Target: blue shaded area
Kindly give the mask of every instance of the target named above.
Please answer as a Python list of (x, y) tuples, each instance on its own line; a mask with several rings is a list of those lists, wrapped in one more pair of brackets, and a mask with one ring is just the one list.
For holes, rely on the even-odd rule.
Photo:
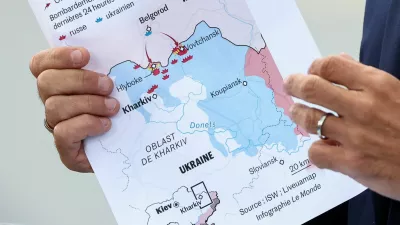
[(148, 122), (150, 121), (150, 118), (151, 114), (142, 107), (136, 110), (141, 113), (144, 117), (145, 121)]
[[(242, 147), (233, 151), (234, 155), (243, 152), (250, 156), (255, 156), (258, 152), (257, 147), (279, 142), (288, 149), (297, 149), (298, 143), (294, 130), (296, 126), (289, 118), (285, 116), (282, 109), (276, 107), (273, 92), (265, 85), (265, 81), (261, 78), (256, 76), (248, 77), (244, 76), (245, 57), (250, 47), (244, 46), (236, 46), (222, 37), (219, 29), (210, 27), (204, 21), (197, 26), (194, 34), (182, 44), (188, 47), (189, 51), (187, 55), (181, 57), (172, 54), (169, 60), (178, 59), (178, 63), (174, 65), (169, 64), (167, 68), (171, 77), (167, 80), (162, 80), (163, 74), (156, 76), (151, 75), (127, 91), (132, 103), (138, 102), (140, 96), (154, 85), (160, 86), (155, 92), (162, 98), (166, 107), (176, 107), (183, 103), (170, 95), (169, 90), (170, 86), (187, 75), (205, 86), (208, 98), (199, 102), (198, 107), (202, 109), (216, 125), (215, 129), (220, 128), (231, 131), (234, 140)], [(152, 73), (148, 70), (141, 68), (134, 70), (135, 63), (125, 62), (112, 69), (110, 76), (116, 76), (116, 85), (124, 84), (136, 77), (145, 77)], [(216, 140), (214, 134), (214, 127), (208, 130), (212, 145), (224, 155), (228, 157), (228, 152), (223, 145)], [(217, 96), (211, 94), (238, 80), (242, 82)], [(145, 111), (143, 107), (137, 110), (143, 114), (147, 122), (164, 123), (150, 120), (150, 112)], [(182, 62), (183, 58), (192, 55), (193, 59), (185, 63)], [(246, 86), (242, 85), (244, 81), (248, 82)], [(160, 68), (161, 72), (166, 68)]]
[[(192, 75), (193, 79), (200, 81), (207, 89), (207, 99), (199, 102), (198, 106), (208, 114), (211, 121), (215, 122), (217, 127), (229, 130), (237, 135), (234, 139), (243, 147), (234, 151), (234, 155), (243, 151), (253, 157), (257, 152), (256, 147), (274, 143), (281, 142), (288, 149), (296, 149), (298, 144), (296, 136), (294, 132), (295, 125), (283, 114), (282, 110), (276, 107), (273, 92), (265, 86), (265, 81), (259, 77), (244, 77), (245, 56), (249, 48), (245, 46), (236, 46), (220, 36), (214, 37), (213, 32), (219, 33), (219, 29), (209, 28), (206, 23), (202, 23), (197, 26), (195, 34), (183, 44), (190, 47), (189, 53), (194, 56), (194, 60), (189, 63), (182, 65), (185, 73)], [(239, 85), (213, 98), (211, 92), (219, 90), (228, 84), (238, 79), (249, 82), (247, 86)], [(198, 47), (193, 48), (194, 44)]]
[(222, 144), (216, 140), (214, 131), (211, 131), (209, 135), (211, 144), (218, 150), (226, 157), (228, 156), (228, 153), (223, 144)]

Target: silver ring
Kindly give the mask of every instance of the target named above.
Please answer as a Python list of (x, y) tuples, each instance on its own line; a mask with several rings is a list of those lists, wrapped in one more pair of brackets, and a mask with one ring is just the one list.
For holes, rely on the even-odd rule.
[(51, 127), (48, 123), (46, 119), (44, 119), (44, 125), (47, 130), (51, 133), (53, 134), (54, 130), (52, 127), (51, 129)]
[(327, 113), (325, 114), (324, 114), (318, 122), (317, 125), (317, 135), (318, 135), (320, 139), (326, 140), (328, 138), (322, 134), (322, 128), (328, 116), (333, 115), (332, 113)]

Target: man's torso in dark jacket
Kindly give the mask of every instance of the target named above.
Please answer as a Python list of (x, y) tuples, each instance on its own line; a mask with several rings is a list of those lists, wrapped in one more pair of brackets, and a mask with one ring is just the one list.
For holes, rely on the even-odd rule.
[[(400, 0), (367, 0), (365, 12), (362, 43), (361, 44), (360, 61), (365, 64), (381, 69), (400, 79)], [(400, 225), (400, 202), (394, 201), (379, 195), (370, 191), (365, 192), (349, 201), (305, 224), (308, 225), (342, 225)]]
[[(363, 37), (361, 45), (360, 60), (363, 63), (383, 70), (400, 79), (400, 0), (367, 0), (363, 32)], [(370, 191), (367, 191), (349, 202), (349, 215), (348, 220), (350, 225), (400, 225), (400, 203), (381, 196)]]

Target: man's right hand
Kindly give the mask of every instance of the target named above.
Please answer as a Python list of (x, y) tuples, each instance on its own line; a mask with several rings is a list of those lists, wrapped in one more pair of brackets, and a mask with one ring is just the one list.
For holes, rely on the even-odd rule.
[(61, 160), (66, 167), (71, 170), (84, 173), (93, 172), (92, 168), (86, 156), (83, 145), (83, 140), (88, 137), (100, 135), (111, 129), (111, 121), (109, 118), (117, 113), (119, 109), (119, 105), (118, 100), (108, 97), (114, 88), (112, 80), (108, 76), (91, 71), (81, 69), (89, 63), (90, 54), (85, 48), (61, 47), (43, 51), (34, 56), (31, 61), (30, 66), (31, 72), (37, 79), (37, 84), (40, 98), (45, 105), (45, 116), (48, 124), (52, 129), (56, 147), (58, 150)]

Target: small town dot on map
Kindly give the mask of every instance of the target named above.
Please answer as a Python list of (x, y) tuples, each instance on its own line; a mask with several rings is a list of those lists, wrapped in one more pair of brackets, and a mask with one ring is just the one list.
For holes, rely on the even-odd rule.
[(145, 36), (150, 36), (152, 33), (152, 28), (149, 26), (147, 26)]
[(243, 86), (247, 86), (248, 84), (248, 82), (247, 81), (243, 81)]

